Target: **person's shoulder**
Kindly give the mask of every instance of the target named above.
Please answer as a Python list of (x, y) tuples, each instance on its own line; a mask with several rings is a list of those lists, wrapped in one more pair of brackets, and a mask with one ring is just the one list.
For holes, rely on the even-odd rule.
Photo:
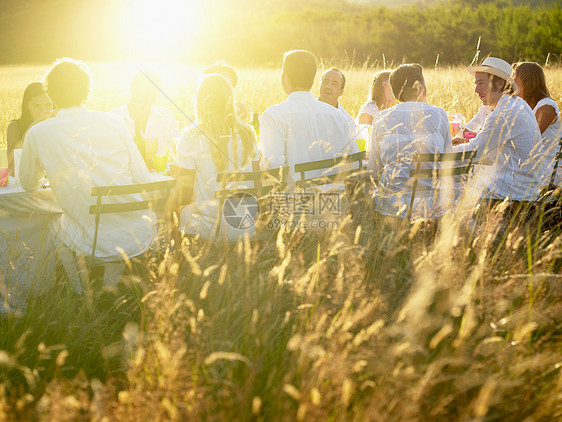
[(123, 105), (122, 105), (109, 111), (109, 113), (115, 114), (120, 116), (123, 117), (127, 117), (129, 114), (128, 109), (126, 104), (125, 104)]
[(174, 118), (175, 119), (171, 110), (166, 107), (157, 105), (153, 105), (155, 106), (152, 106), (152, 112), (156, 115), (160, 117), (170, 118)]
[(554, 108), (557, 113), (559, 109), (557, 104), (553, 99), (549, 97), (545, 97), (538, 101), (534, 109), (535, 111), (539, 109), (540, 107), (545, 106), (550, 106)]
[(267, 114), (271, 115), (275, 115), (277, 113), (281, 113), (287, 110), (287, 100), (274, 104), (270, 106), (264, 111), (263, 115), (267, 115)]
[(123, 122), (123, 118), (119, 115), (115, 113), (111, 112), (107, 112), (95, 110), (88, 110), (87, 112), (89, 117), (92, 118), (109, 121), (118, 122)]
[(18, 120), (13, 120), (9, 122), (7, 126), (7, 133), (10, 134), (19, 134), (20, 132), (20, 124)]

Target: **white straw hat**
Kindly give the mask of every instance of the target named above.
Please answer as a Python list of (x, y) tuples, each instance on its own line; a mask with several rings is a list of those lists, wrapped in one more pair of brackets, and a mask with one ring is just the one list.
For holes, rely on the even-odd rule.
[(519, 93), (519, 89), (511, 75), (512, 73), (512, 67), (505, 61), (501, 59), (493, 57), (488, 57), (478, 66), (471, 66), (467, 68), (468, 72), (473, 75), (478, 72), (482, 72), (494, 75), (499, 77), (511, 84), (515, 92), (515, 93)]

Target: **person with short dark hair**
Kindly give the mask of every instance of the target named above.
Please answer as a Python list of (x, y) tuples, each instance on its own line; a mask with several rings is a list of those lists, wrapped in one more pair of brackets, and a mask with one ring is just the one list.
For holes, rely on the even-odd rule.
[[(549, 184), (554, 164), (555, 157), (560, 149), (559, 142), (562, 135), (562, 126), (559, 108), (555, 101), (551, 98), (550, 93), (546, 85), (546, 78), (543, 69), (539, 64), (532, 62), (522, 62), (514, 64), (515, 77), (515, 81), (521, 91), (517, 95), (525, 100), (533, 110), (542, 136), (540, 156), (544, 158), (543, 181), (540, 186), (545, 187)], [(558, 170), (553, 183), (558, 186), (562, 184), (562, 172)]]
[(151, 164), (151, 159), (156, 155), (165, 155), (174, 151), (174, 139), (180, 136), (180, 132), (174, 116), (168, 108), (161, 106), (155, 105), (161, 86), (161, 79), (156, 73), (148, 71), (141, 71), (134, 75), (130, 85), (130, 98), (128, 103), (113, 110), (111, 112), (120, 116), (124, 119), (129, 130), (147, 163)]
[[(412, 179), (409, 171), (415, 167), (414, 158), (415, 153), (446, 153), (452, 150), (449, 126), (447, 114), (443, 109), (425, 103), (427, 92), (422, 67), (417, 64), (402, 64), (390, 74), (390, 82), (394, 95), (400, 101), (397, 105), (379, 112), (374, 117), (368, 168), (373, 170), (374, 177), (378, 182), (378, 188), (374, 199), (377, 213), (391, 217), (406, 218), (412, 194)], [(435, 218), (441, 216), (451, 207), (454, 197), (446, 196), (446, 190), (442, 190), (439, 181), (429, 178), (420, 178), (412, 210), (412, 218)]]
[[(290, 166), (290, 173), (292, 180), (296, 180), (294, 169), (295, 164), (308, 162), (331, 158), (348, 153), (359, 152), (343, 113), (331, 106), (315, 99), (310, 91), (313, 85), (316, 72), (316, 58), (311, 52), (303, 50), (294, 50), (285, 53), (282, 68), (282, 85), (288, 96), (286, 101), (269, 107), (262, 115), (259, 141), (263, 155), (261, 166), (266, 169)], [(310, 171), (311, 176), (315, 175)]]
[[(114, 114), (88, 110), (84, 104), (90, 94), (91, 82), (89, 70), (84, 63), (65, 58), (56, 61), (45, 77), (47, 93), (55, 105), (54, 116), (30, 128), (25, 138), (20, 167), (20, 183), (27, 192), (40, 189), (42, 179), (46, 173), (56, 199), (63, 211), (62, 217), (50, 219), (51, 230), (58, 244), (63, 245), (78, 255), (87, 256), (91, 255), (94, 233), (94, 217), (88, 213), (92, 203), (91, 188), (95, 186), (136, 184), (150, 182), (150, 174), (122, 119)], [(100, 261), (113, 261), (121, 259), (123, 253), (131, 258), (145, 251), (155, 236), (155, 218), (151, 212), (135, 211), (105, 215), (101, 218), (95, 258)]]
[(520, 90), (511, 75), (512, 67), (502, 59), (488, 56), (479, 66), (472, 66), (467, 69), (474, 77), (475, 90), (484, 105), (490, 106), (493, 110), (487, 117), (481, 131), (469, 141), (464, 138), (453, 138), (454, 149), (458, 152), (477, 150), (476, 161), (483, 165), (475, 167), (469, 196), (481, 198), (490, 202), (508, 199), (516, 202), (536, 200), (539, 195), (543, 161), (540, 155), (540, 132), (533, 112), (527, 103), (515, 95)]
[(346, 119), (350, 128), (351, 133), (355, 133), (355, 124), (354, 120), (344, 108), (339, 101), (339, 98), (343, 95), (346, 82), (345, 75), (338, 69), (333, 67), (324, 72), (321, 79), (320, 92), (318, 100), (326, 103), (340, 110)]
[(35, 124), (48, 118), (52, 112), (52, 103), (50, 99), (46, 94), (42, 82), (33, 82), (27, 86), (24, 92), (21, 109), (21, 113), (19, 118), (10, 122), (7, 128), (7, 143), (8, 165), (11, 177), (15, 175), (14, 160), (14, 150), (22, 148), (25, 135), (28, 129)]

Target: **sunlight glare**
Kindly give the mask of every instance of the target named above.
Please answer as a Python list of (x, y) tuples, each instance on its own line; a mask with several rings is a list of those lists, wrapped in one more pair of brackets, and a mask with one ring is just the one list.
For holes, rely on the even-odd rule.
[(129, 16), (130, 30), (125, 32), (129, 38), (129, 44), (137, 57), (170, 59), (188, 54), (191, 46), (195, 43), (195, 38), (199, 28), (200, 1), (194, 0), (137, 0), (130, 3)]

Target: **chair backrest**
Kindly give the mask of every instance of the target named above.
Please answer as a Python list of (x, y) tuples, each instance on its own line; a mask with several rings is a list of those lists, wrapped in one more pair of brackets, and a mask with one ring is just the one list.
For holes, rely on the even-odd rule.
[[(249, 195), (259, 200), (275, 190), (277, 191), (286, 190), (289, 171), (289, 167), (282, 167), (280, 168), (265, 170), (257, 170), (249, 172), (225, 173), (218, 173), (216, 181), (222, 185), (215, 193), (215, 199), (220, 199), (217, 225), (217, 229), (215, 233), (215, 240), (220, 232), (222, 217), (224, 203), (226, 199), (239, 195)], [(240, 182), (252, 182), (253, 187), (227, 186), (230, 184)]]
[[(92, 187), (91, 192), (91, 196), (96, 198), (96, 204), (90, 206), (89, 211), (89, 215), (95, 215), (95, 230), (91, 257), (92, 263), (94, 259), (99, 229), (100, 217), (103, 214), (128, 212), (159, 208), (165, 206), (171, 191), (176, 185), (176, 179), (168, 179), (164, 180), (140, 184), (122, 185), (102, 186)], [(104, 204), (103, 199), (109, 196), (138, 194), (142, 194), (151, 192), (149, 199), (142, 197), (142, 199), (118, 203)]]
[[(457, 153), (420, 153), (414, 155), (415, 169), (410, 170), (410, 177), (414, 178), (411, 198), (407, 214), (408, 221), (411, 217), (419, 178), (439, 178), (456, 176), (468, 174), (472, 171), (473, 165), (472, 163), (476, 155), (477, 151), (466, 151)], [(443, 162), (455, 162), (452, 166), (447, 167), (421, 168), (422, 163), (429, 163), (438, 164)]]
[(554, 159), (554, 164), (549, 183), (549, 190), (553, 190), (557, 187), (554, 184), (555, 179), (557, 171), (559, 167), (560, 161), (562, 161), (562, 136), (559, 142), (559, 149)]
[[(295, 173), (300, 174), (300, 180), (296, 181), (296, 187), (302, 189), (309, 187), (320, 186), (330, 184), (339, 181), (343, 181), (348, 177), (361, 170), (363, 166), (362, 161), (366, 155), (365, 151), (361, 151), (356, 153), (335, 157), (333, 158), (298, 164), (295, 165)], [(307, 172), (315, 170), (326, 170), (352, 163), (357, 163), (357, 168), (353, 168), (344, 170), (339, 169), (338, 171), (332, 174), (321, 176), (307, 176)]]
[[(221, 173), (217, 174), (217, 182), (221, 184), (221, 188), (215, 192), (215, 199), (225, 199), (239, 193), (244, 193), (259, 198), (263, 197), (274, 189), (284, 189), (287, 184), (288, 175), (289, 171), (289, 167), (282, 167), (280, 168), (265, 170), (260, 170), (248, 172), (226, 173)], [(252, 182), (253, 188), (228, 187), (227, 184), (236, 182)]]

